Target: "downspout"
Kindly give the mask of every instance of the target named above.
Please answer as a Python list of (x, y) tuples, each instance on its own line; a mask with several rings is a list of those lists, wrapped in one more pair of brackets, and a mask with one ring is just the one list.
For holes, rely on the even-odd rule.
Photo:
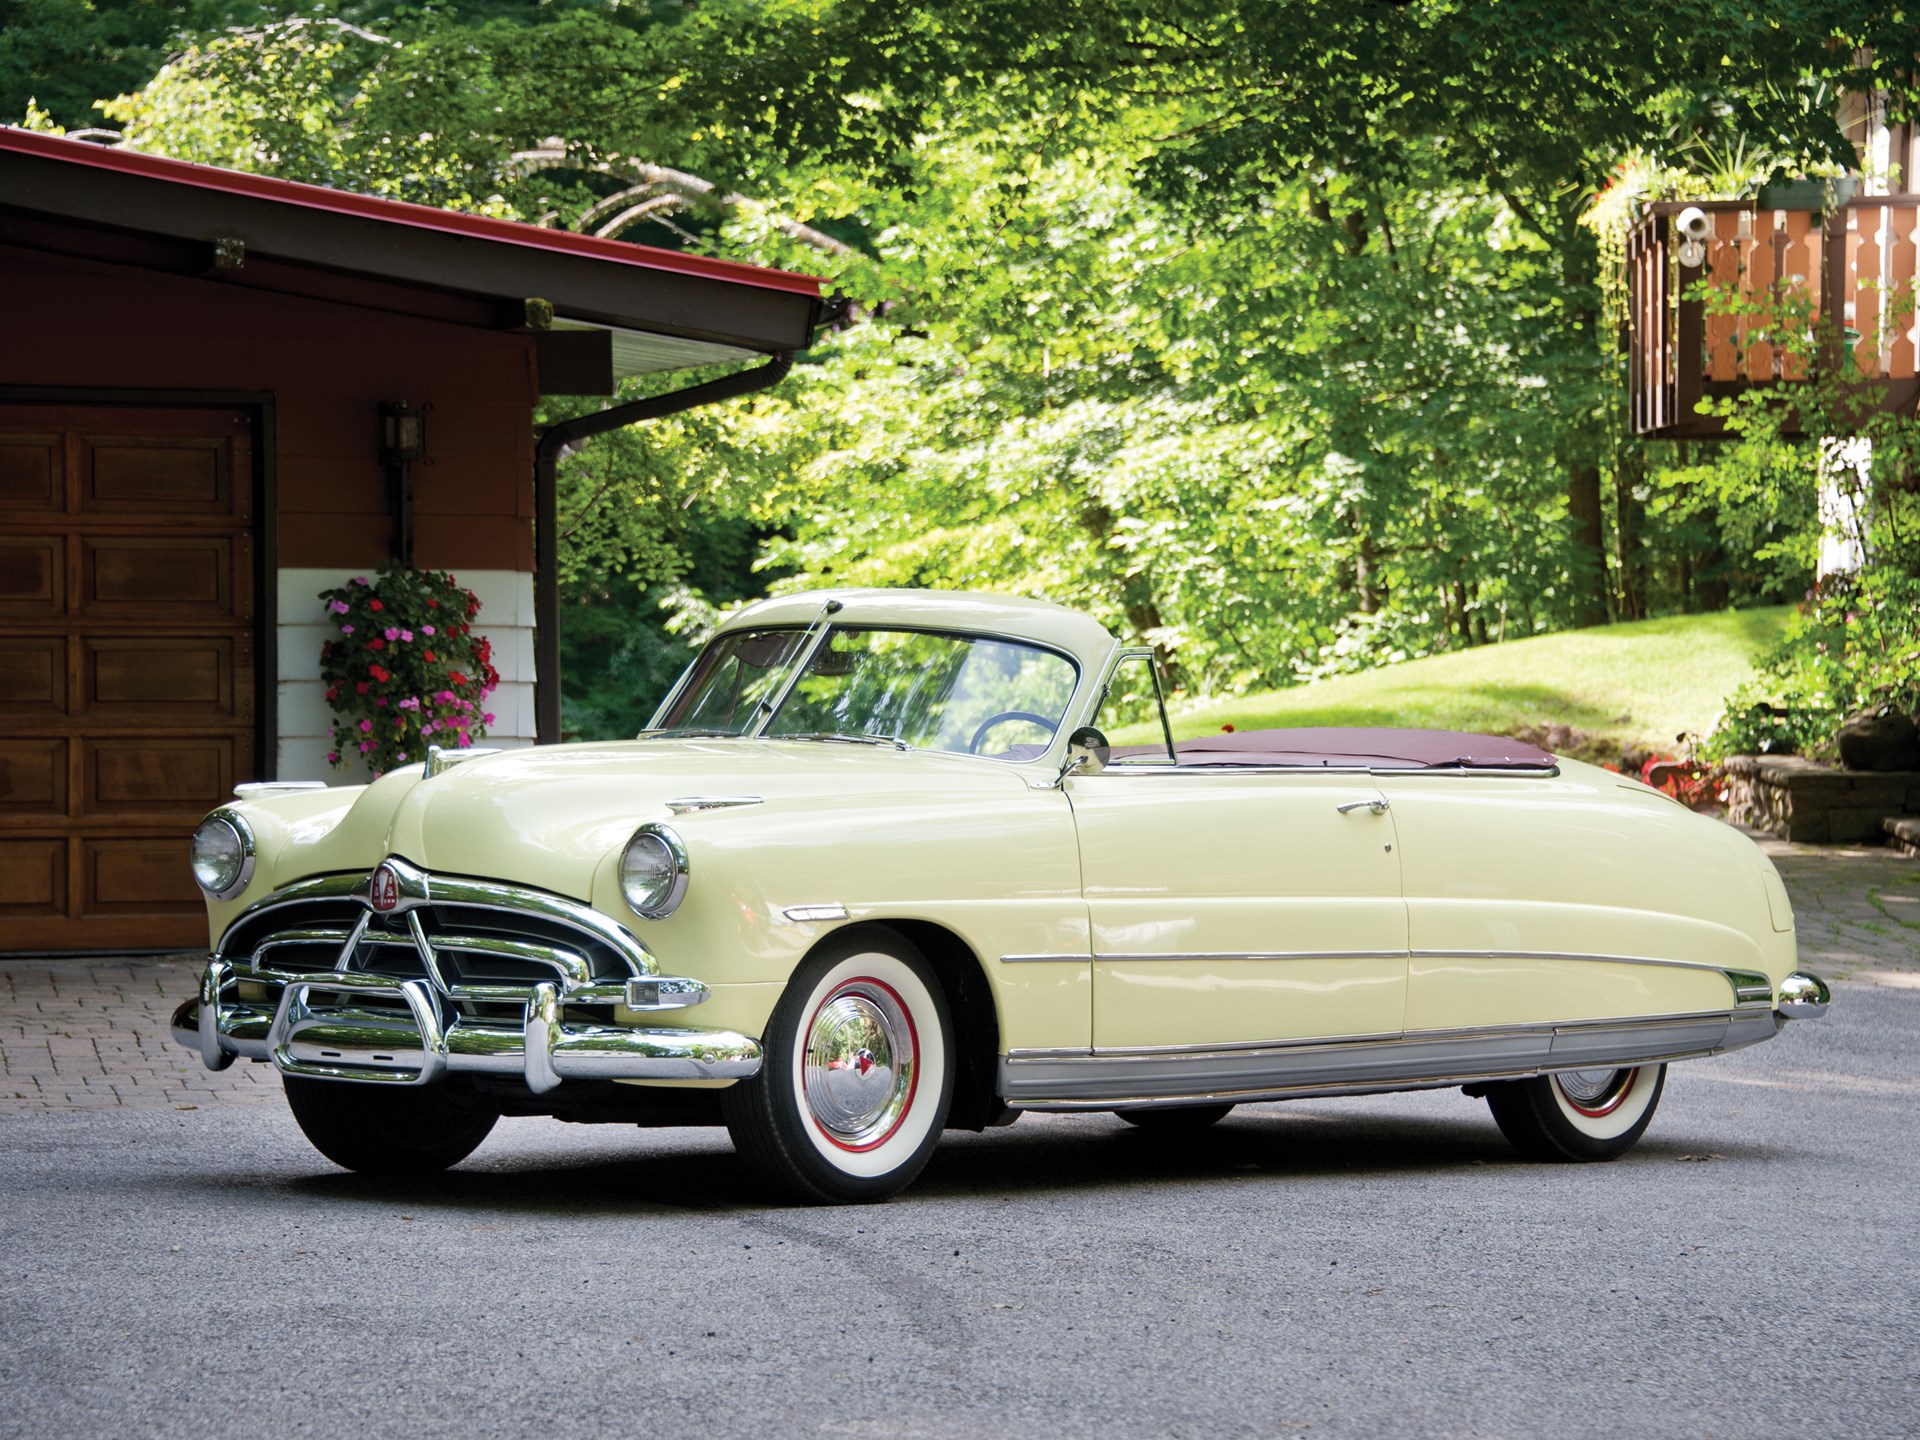
[(557, 508), (557, 465), (562, 454), (572, 445), (601, 434), (768, 388), (784, 378), (792, 366), (791, 353), (771, 355), (767, 364), (675, 391), (631, 402), (554, 424), (542, 430), (536, 445), (534, 469), (536, 524), (535, 666), (536, 670), (535, 715), (537, 744), (553, 744), (560, 740), (561, 714)]

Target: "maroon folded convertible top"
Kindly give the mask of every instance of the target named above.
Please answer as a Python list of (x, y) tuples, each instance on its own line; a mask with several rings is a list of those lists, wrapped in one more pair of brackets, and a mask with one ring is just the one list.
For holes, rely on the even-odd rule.
[[(1306, 727), (1225, 733), (1176, 742), (1178, 762), (1188, 765), (1261, 765), (1315, 767), (1432, 769), (1445, 768), (1551, 771), (1557, 762), (1553, 755), (1531, 744), (1506, 737), (1423, 729)], [(1130, 752), (1141, 753), (1138, 747), (1127, 747)]]

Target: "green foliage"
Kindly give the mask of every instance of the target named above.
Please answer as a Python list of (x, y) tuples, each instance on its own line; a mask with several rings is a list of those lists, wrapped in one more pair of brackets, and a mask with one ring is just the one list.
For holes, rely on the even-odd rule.
[[(1838, 88), (1880, 85), (1903, 114), (1913, 87), (1880, 57), (1914, 52), (1915, 24), (1867, 0), (1692, 0), (1626, 7), (1589, 0), (1419, 0), (1406, 5), (1254, 0), (754, 0), (566, 6), (471, 0), (426, 11), (295, 14), (188, 44), (144, 89), (112, 107), (134, 144), (196, 159), (553, 224), (608, 218), (646, 165), (693, 172), (695, 195), (628, 222), (622, 236), (819, 273), (860, 304), (860, 324), (822, 339), (776, 392), (596, 440), (560, 465), (568, 725), (583, 735), (631, 733), (716, 610), (775, 586), (862, 583), (1003, 589), (1077, 604), (1169, 659), (1184, 699), (1233, 694), (1622, 615), (1773, 601), (1805, 589), (1816, 535), (1809, 452), (1755, 426), (1715, 453), (1638, 445), (1618, 434), (1619, 373), (1599, 287), (1604, 252), (1581, 218), (1630, 153), (1717, 173), (1756, 163), (1830, 164), (1845, 152), (1831, 112)], [(1892, 437), (1874, 456), (1891, 478), (1904, 453)], [(678, 376), (628, 384), (627, 395), (689, 382)]]
[(319, 595), (340, 636), (322, 644), (321, 675), (332, 711), (330, 764), (343, 767), (355, 756), (365, 757), (375, 776), (425, 754), (429, 744), (464, 749), (483, 736), (495, 718), (480, 707), (498, 683), (488, 640), (470, 633), (480, 603), (448, 574), (389, 566), (370, 582), (361, 576)]
[(1829, 576), (1796, 615), (1781, 644), (1761, 661), (1759, 675), (1734, 693), (1724, 717), (1708, 739), (1707, 753), (1715, 759), (1742, 753), (1804, 754), (1828, 760), (1836, 757), (1835, 734), (1846, 718), (1863, 711), (1891, 710), (1911, 716), (1920, 712), (1920, 578), (1876, 568), (1858, 576)]

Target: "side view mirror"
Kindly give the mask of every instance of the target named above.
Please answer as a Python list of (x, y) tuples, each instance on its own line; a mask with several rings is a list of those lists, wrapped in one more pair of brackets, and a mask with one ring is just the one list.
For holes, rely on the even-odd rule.
[(1071, 733), (1068, 739), (1066, 757), (1061, 776), (1063, 780), (1070, 774), (1092, 775), (1100, 773), (1109, 762), (1111, 748), (1107, 738), (1097, 727), (1083, 726)]

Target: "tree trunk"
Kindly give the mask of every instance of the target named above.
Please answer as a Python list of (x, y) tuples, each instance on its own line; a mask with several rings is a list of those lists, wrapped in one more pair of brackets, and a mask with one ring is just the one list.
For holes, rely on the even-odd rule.
[[(1577, 625), (1603, 625), (1608, 617), (1608, 557), (1606, 548), (1600, 459), (1603, 443), (1596, 416), (1572, 416), (1565, 455), (1572, 550), (1570, 579)], [(1597, 357), (1600, 297), (1597, 282), (1597, 249), (1592, 236), (1579, 228), (1576, 215), (1569, 214), (1560, 248), (1562, 272), (1573, 302), (1569, 317), (1569, 339), (1594, 345)]]
[(1624, 620), (1643, 620), (1648, 614), (1645, 531), (1645, 504), (1638, 493), (1645, 474), (1645, 452), (1637, 445), (1630, 445), (1621, 455), (1615, 471), (1615, 547), (1620, 601), (1619, 612)]

